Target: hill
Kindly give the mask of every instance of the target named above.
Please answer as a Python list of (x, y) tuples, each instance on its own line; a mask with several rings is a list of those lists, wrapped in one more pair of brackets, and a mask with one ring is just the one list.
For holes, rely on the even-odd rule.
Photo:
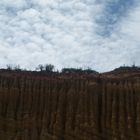
[(85, 73), (69, 72), (64, 73), (52, 72), (22, 71), (0, 70), (0, 140), (131, 140), (140, 140), (140, 69), (136, 69), (132, 68), (128, 70), (120, 68), (106, 73)]

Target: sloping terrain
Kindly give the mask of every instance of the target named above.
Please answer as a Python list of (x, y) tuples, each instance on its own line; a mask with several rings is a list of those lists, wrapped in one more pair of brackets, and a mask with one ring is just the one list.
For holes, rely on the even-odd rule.
[(139, 140), (140, 138), (140, 72), (128, 71), (130, 72), (120, 72), (122, 73), (113, 72), (101, 74), (81, 74), (43, 74), (43, 75), (31, 72), (0, 72), (0, 140)]

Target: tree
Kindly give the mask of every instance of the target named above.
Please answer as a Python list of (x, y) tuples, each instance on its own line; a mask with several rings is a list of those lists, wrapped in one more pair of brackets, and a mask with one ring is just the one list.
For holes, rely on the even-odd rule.
[(44, 66), (41, 64), (39, 64), (37, 68), (36, 69), (36, 70), (43, 71), (44, 70)]
[(95, 73), (93, 74), (98, 74), (98, 71), (97, 73), (94, 69), (93, 71), (89, 66), (88, 68), (83, 70), (84, 73), (88, 74)]
[(53, 72), (54, 68), (54, 65), (50, 64), (44, 64), (46, 65), (39, 64), (37, 68), (35, 69), (41, 71), (41, 72), (44, 71), (49, 72)]
[(62, 73), (82, 73), (83, 72), (81, 68), (63, 68), (62, 71)]
[(8, 64), (7, 66), (7, 70), (11, 71), (12, 70), (17, 71), (21, 71), (20, 65), (18, 64), (19, 65), (14, 65)]
[(45, 71), (48, 72), (53, 72), (54, 68), (54, 65), (50, 64), (46, 64), (44, 67)]
[(20, 65), (15, 65), (14, 68), (15, 71), (21, 71)]
[(6, 64), (7, 70), (12, 70), (12, 65), (8, 64), (7, 66)]

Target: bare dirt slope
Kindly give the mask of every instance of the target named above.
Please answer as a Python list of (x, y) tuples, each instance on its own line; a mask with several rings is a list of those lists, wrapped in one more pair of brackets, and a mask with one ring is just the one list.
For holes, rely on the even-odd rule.
[(140, 140), (140, 71), (117, 71), (119, 70), (101, 74), (61, 74), (57, 73), (53, 74), (43, 74), (35, 72), (15, 72), (1, 71), (0, 74), (0, 140)]

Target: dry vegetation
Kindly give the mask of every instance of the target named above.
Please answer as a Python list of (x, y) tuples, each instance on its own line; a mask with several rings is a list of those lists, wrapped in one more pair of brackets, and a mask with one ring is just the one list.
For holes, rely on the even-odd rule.
[(49, 74), (33, 72), (15, 72), (1, 71), (0, 74), (0, 140), (140, 140), (140, 71), (127, 72), (113, 72), (101, 74), (63, 74), (57, 73)]

